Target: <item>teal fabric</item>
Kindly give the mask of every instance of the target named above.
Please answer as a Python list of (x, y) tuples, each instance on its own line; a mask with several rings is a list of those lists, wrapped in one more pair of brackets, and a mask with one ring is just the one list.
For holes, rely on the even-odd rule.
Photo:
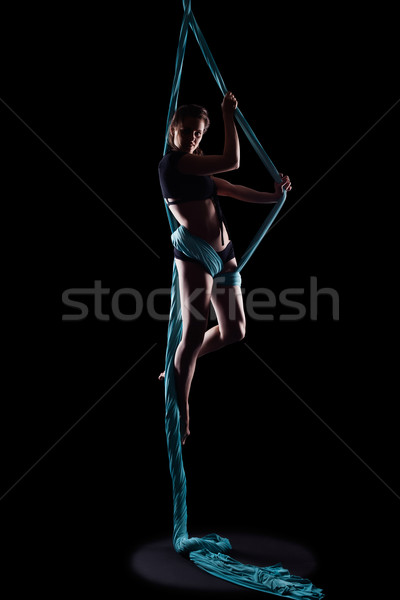
[[(174, 260), (172, 278), (170, 316), (169, 320), (165, 367), (165, 425), (170, 472), (172, 481), (173, 503), (173, 544), (176, 551), (187, 556), (204, 571), (238, 585), (273, 594), (296, 599), (320, 600), (324, 595), (322, 590), (316, 587), (308, 580), (292, 575), (279, 564), (261, 568), (257, 566), (243, 564), (231, 558), (227, 553), (231, 548), (229, 540), (213, 533), (200, 538), (188, 536), (187, 525), (186, 480), (183, 462), (180, 429), (180, 416), (175, 387), (174, 364), (175, 353), (182, 336), (182, 321), (177, 268)], [(281, 209), (286, 197), (286, 191), (270, 212), (239, 261), (236, 271), (226, 275), (220, 280), (220, 272), (223, 266), (220, 258), (213, 248), (202, 239), (192, 235), (178, 223), (166, 205), (168, 218), (172, 233), (172, 244), (189, 256), (196, 258), (205, 264), (212, 275), (226, 285), (240, 285), (240, 272), (255, 251)], [(189, 27), (192, 29), (207, 63), (222, 93), (225, 94), (227, 90), (216, 64), (192, 13), (190, 0), (183, 0), (184, 12), (178, 45), (174, 77), (168, 113), (164, 152), (167, 147), (168, 127), (177, 104), (187, 37)], [(239, 109), (235, 111), (236, 119), (264, 165), (277, 183), (281, 180), (279, 174)], [(207, 491), (207, 499), (212, 499)]]
[(213, 247), (203, 239), (190, 233), (182, 224), (181, 226), (176, 229), (171, 236), (173, 246), (182, 252), (187, 256), (202, 262), (212, 276), (214, 277), (223, 269), (223, 261)]
[(200, 262), (215, 280), (217, 285), (226, 285), (231, 286), (236, 285), (241, 286), (241, 277), (240, 272), (236, 270), (231, 272), (221, 273), (224, 265), (222, 260), (214, 248), (203, 239), (190, 233), (185, 227), (181, 225), (172, 233), (171, 238), (173, 246), (182, 252), (187, 256)]

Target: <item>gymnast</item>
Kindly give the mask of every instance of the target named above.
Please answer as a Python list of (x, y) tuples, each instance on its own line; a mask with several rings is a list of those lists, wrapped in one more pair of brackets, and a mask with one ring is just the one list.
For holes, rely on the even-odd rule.
[[(226, 92), (221, 105), (224, 125), (225, 137), (223, 153), (219, 155), (204, 155), (200, 147), (200, 143), (210, 124), (206, 108), (192, 104), (179, 107), (173, 116), (168, 131), (168, 150), (159, 164), (159, 175), (162, 192), (173, 215), (187, 233), (208, 243), (217, 253), (223, 264), (222, 273), (234, 271), (237, 266), (234, 249), (219, 202), (218, 196), (226, 196), (246, 202), (268, 204), (278, 202), (283, 190), (290, 191), (292, 187), (289, 177), (281, 175), (283, 181), (274, 183), (275, 192), (262, 192), (243, 186), (234, 184), (214, 175), (240, 168), (240, 145), (234, 119), (234, 114), (238, 104), (237, 100), (231, 92)], [(180, 299), (182, 311), (182, 337), (175, 354), (175, 383), (179, 407), (182, 445), (190, 434), (189, 425), (189, 394), (197, 358), (244, 338), (246, 322), (240, 285), (228, 285), (216, 286), (206, 264), (189, 256), (174, 246), (174, 256), (179, 276)], [(207, 330), (210, 302), (212, 302), (218, 324)], [(158, 376), (162, 382), (165, 376), (165, 371)]]

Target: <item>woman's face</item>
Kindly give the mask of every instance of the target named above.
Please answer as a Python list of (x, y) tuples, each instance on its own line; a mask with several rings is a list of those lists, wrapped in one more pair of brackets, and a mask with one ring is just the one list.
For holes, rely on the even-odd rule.
[(188, 153), (193, 153), (199, 145), (204, 133), (205, 123), (204, 119), (192, 117), (185, 117), (181, 123), (176, 127), (172, 128), (174, 144), (178, 149)]

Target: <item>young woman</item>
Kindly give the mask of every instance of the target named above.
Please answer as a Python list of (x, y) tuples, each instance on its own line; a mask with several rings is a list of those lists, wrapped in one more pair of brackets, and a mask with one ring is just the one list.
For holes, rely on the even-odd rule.
[[(159, 164), (160, 186), (172, 213), (181, 226), (182, 231), (193, 241), (206, 242), (218, 255), (222, 272), (234, 271), (237, 265), (233, 245), (228, 233), (217, 196), (228, 196), (242, 201), (267, 204), (276, 202), (284, 190), (291, 191), (291, 183), (288, 176), (282, 176), (282, 184), (275, 183), (275, 193), (260, 192), (247, 187), (232, 184), (214, 174), (238, 169), (240, 161), (240, 146), (234, 119), (237, 101), (232, 93), (228, 92), (223, 99), (222, 107), (225, 135), (224, 151), (219, 155), (204, 155), (199, 145), (210, 123), (206, 109), (196, 105), (186, 105), (177, 109), (171, 121), (169, 132), (169, 150)], [(174, 254), (178, 271), (183, 327), (182, 338), (175, 355), (175, 382), (181, 416), (181, 432), (183, 445), (189, 433), (189, 392), (197, 361), (199, 357), (242, 339), (245, 334), (245, 317), (240, 286), (236, 285), (216, 288), (213, 284), (213, 278), (206, 263), (175, 247)], [(207, 330), (210, 302), (212, 302), (218, 322), (216, 326)], [(164, 372), (158, 378), (164, 380)]]

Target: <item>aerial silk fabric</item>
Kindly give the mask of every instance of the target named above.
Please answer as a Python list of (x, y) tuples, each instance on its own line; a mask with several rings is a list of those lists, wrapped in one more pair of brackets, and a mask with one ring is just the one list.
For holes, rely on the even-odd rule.
[(221, 258), (212, 246), (203, 239), (190, 233), (185, 227), (181, 225), (171, 234), (171, 239), (173, 246), (190, 258), (202, 264), (207, 272), (213, 277), (217, 285), (222, 285), (229, 286), (236, 285), (241, 286), (241, 278), (240, 273), (236, 270), (229, 272), (222, 272), (224, 264)]
[[(188, 557), (204, 571), (235, 584), (288, 598), (318, 600), (324, 597), (321, 589), (315, 587), (309, 580), (291, 574), (279, 564), (266, 567), (243, 564), (231, 558), (227, 553), (232, 548), (229, 540), (215, 533), (200, 537), (189, 537), (187, 527), (186, 482), (183, 460), (180, 427), (180, 414), (175, 385), (174, 361), (175, 353), (182, 336), (182, 321), (177, 268), (174, 260), (172, 279), (170, 313), (168, 330), (165, 369), (165, 425), (170, 472), (172, 481), (173, 501), (173, 545), (177, 552)], [(227, 89), (212, 55), (192, 13), (190, 0), (183, 0), (184, 12), (177, 52), (174, 77), (167, 119), (164, 154), (167, 148), (168, 127), (177, 106), (184, 57), (189, 26), (193, 32), (208, 65), (221, 91), (225, 95)], [(214, 277), (221, 278), (222, 261), (214, 249), (203, 240), (192, 235), (178, 223), (168, 208), (165, 200), (168, 218), (172, 233), (171, 237), (173, 245), (189, 256), (193, 257), (203, 263)], [(281, 209), (286, 197), (285, 191), (271, 210), (239, 261), (236, 270), (221, 281), (227, 285), (240, 285), (240, 272), (255, 251)], [(266, 168), (276, 182), (281, 182), (281, 177), (239, 109), (235, 110), (235, 118)]]

